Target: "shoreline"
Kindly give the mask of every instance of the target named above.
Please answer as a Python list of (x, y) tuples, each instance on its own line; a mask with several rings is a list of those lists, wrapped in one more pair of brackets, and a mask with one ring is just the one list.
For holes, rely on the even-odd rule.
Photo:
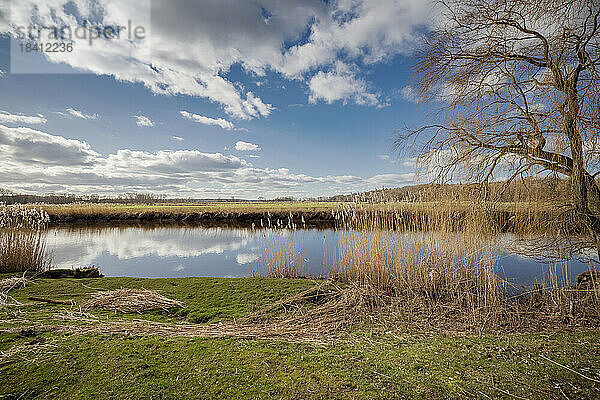
[[(251, 206), (244, 204), (224, 204), (174, 205), (115, 205), (109, 204), (87, 205), (35, 205), (30, 207), (40, 207), (48, 213), (51, 225), (139, 224), (147, 225), (158, 224), (175, 224), (214, 227), (259, 228), (282, 228), (290, 226), (299, 229), (303, 228), (334, 229), (341, 221), (337, 214), (344, 211), (345, 203), (268, 203)], [(485, 204), (481, 205), (469, 204), (416, 203), (412, 204), (394, 203), (360, 205), (362, 212), (374, 211), (384, 216), (389, 215), (412, 226), (425, 226), (432, 220), (441, 218), (448, 221), (452, 230), (461, 230), (473, 215), (483, 216), (500, 232), (519, 233), (525, 225), (528, 230), (544, 230), (542, 222), (550, 220), (556, 214), (550, 205), (539, 204), (527, 206), (520, 204)]]
[[(290, 212), (278, 211), (267, 211), (223, 212), (201, 211), (187, 212), (157, 211), (131, 211), (109, 212), (101, 211), (99, 212), (73, 213), (56, 213), (48, 212), (51, 225), (102, 224), (126, 223), (130, 224), (184, 224), (206, 226), (252, 227), (253, 223), (256, 228), (269, 227), (269, 219), (272, 226), (278, 226), (277, 221), (279, 221), (279, 226), (287, 226), (290, 219)], [(299, 228), (334, 228), (336, 220), (331, 212), (319, 211), (315, 212), (300, 212), (292, 213), (292, 222)]]

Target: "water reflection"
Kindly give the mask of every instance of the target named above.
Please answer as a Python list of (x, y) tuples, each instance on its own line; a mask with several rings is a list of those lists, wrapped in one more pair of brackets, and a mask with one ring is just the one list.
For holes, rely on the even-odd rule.
[[(257, 274), (265, 254), (265, 248), (270, 245), (267, 231), (236, 228), (176, 227), (57, 227), (50, 229), (48, 236), (48, 247), (52, 254), (54, 267), (67, 268), (94, 264), (107, 276), (168, 277), (202, 276), (219, 277), (242, 277)], [(293, 235), (299, 249), (303, 273), (314, 275), (323, 275), (324, 266), (331, 265), (337, 254), (339, 232), (332, 230), (298, 230)], [(548, 278), (549, 270), (557, 265), (514, 254), (515, 238), (507, 234), (500, 237), (499, 265), (501, 273), (505, 279), (526, 285)], [(570, 280), (589, 266), (575, 259), (558, 264), (559, 269), (567, 267)]]

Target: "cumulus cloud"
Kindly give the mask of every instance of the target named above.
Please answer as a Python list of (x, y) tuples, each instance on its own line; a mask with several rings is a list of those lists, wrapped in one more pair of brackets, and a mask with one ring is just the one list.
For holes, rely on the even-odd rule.
[(180, 114), (185, 118), (193, 121), (199, 123), (206, 125), (212, 125), (221, 127), (223, 129), (230, 130), (235, 128), (235, 125), (231, 122), (221, 118), (216, 119), (196, 114), (191, 113), (186, 111), (180, 111)]
[(177, 136), (172, 136), (172, 139), (178, 141), (184, 141), (184, 138)]
[(154, 126), (154, 122), (147, 117), (142, 115), (138, 115), (133, 117), (136, 119), (136, 125), (142, 127), (152, 127)]
[(87, 114), (81, 111), (73, 109), (74, 108), (67, 108), (66, 111), (69, 114), (74, 117), (86, 120), (94, 120), (98, 119), (98, 115), (96, 114)]
[[(134, 191), (159, 193), (179, 197), (204, 197), (211, 198), (232, 196), (254, 198), (261, 196), (275, 197), (283, 195), (306, 196), (327, 195), (367, 190), (383, 186), (399, 186), (411, 183), (415, 178), (410, 174), (388, 174), (365, 178), (351, 175), (331, 176), (313, 176), (293, 172), (286, 168), (257, 168), (247, 161), (236, 156), (190, 150), (164, 150), (153, 152), (124, 149), (105, 155), (96, 152), (85, 142), (66, 138), (25, 127), (11, 128), (0, 124), (0, 157), (3, 161), (3, 167), (0, 171), (0, 185), (16, 191), (39, 193), (51, 191), (85, 194), (94, 193), (111, 195)], [(235, 146), (258, 151), (258, 145), (239, 141)]]
[(235, 149), (239, 151), (260, 151), (261, 149), (259, 145), (247, 142), (242, 141), (238, 141), (237, 143), (236, 141)]
[[(36, 0), (11, 1), (10, 24), (0, 24), (0, 32), (16, 35), (15, 26), (36, 23), (43, 26), (74, 26), (77, 20), (88, 18), (102, 24), (127, 25), (128, 20), (146, 27), (148, 40), (97, 40), (92, 47), (76, 37), (72, 53), (44, 53), (54, 63), (65, 63), (78, 70), (111, 76), (120, 81), (141, 83), (155, 94), (197, 96), (221, 105), (226, 113), (236, 118), (249, 119), (269, 116), (274, 107), (231, 77), (229, 73), (235, 65), (257, 82), (263, 82), (268, 71), (309, 84), (309, 98), (313, 101), (350, 101), (369, 106), (379, 105), (376, 90), (370, 90), (364, 75), (342, 74), (334, 68), (342, 60), (349, 65), (367, 66), (383, 62), (398, 54), (411, 52), (421, 27), (429, 23), (431, 16), (429, 1), (415, 0), (342, 0), (327, 2), (316, 0), (279, 1), (263, 0), (239, 2), (231, 0), (153, 0), (149, 2), (124, 2), (116, 0), (54, 0), (41, 4)], [(336, 88), (327, 92), (324, 85), (329, 82)]]
[(21, 114), (13, 114), (0, 110), (0, 123), (21, 124), (44, 124), (48, 121), (43, 115), (39, 114), (35, 116), (29, 116)]
[(345, 103), (351, 101), (357, 104), (375, 106), (379, 104), (378, 96), (374, 93), (370, 93), (367, 87), (367, 83), (362, 79), (356, 78), (354, 73), (344, 64), (338, 63), (335, 69), (326, 73), (321, 71), (314, 75), (309, 82), (309, 88), (310, 92), (309, 103), (317, 103), (320, 99), (330, 104), (341, 99)]
[(236, 255), (236, 260), (237, 264), (241, 265), (248, 264), (252, 263), (258, 260), (260, 257), (258, 254), (254, 253), (240, 253)]
[(76, 140), (67, 139), (60, 136), (56, 136), (32, 129), (23, 127), (17, 128), (9, 128), (0, 124), (0, 151), (1, 157), (7, 164), (24, 164), (37, 166), (43, 168), (51, 165), (58, 166), (64, 165), (79, 166), (91, 165), (98, 156), (87, 143)]

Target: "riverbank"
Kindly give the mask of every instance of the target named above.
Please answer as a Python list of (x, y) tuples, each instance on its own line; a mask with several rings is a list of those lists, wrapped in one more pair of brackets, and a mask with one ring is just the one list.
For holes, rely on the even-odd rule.
[(382, 217), (400, 218), (404, 226), (427, 229), (427, 224), (442, 219), (453, 225), (451, 229), (462, 230), (469, 219), (476, 218), (502, 232), (529, 232), (545, 229), (545, 222), (555, 219), (558, 211), (555, 204), (545, 203), (482, 203), (460, 202), (374, 203), (295, 202), (272, 202), (242, 203), (224, 202), (174, 205), (170, 204), (141, 205), (137, 204), (89, 204), (43, 205), (50, 218), (50, 223), (56, 225), (131, 224), (183, 224), (209, 226), (261, 228), (333, 228), (339, 225), (341, 214), (350, 209), (360, 212), (369, 211), (380, 213)]
[[(144, 279), (140, 278), (100, 278), (96, 279), (40, 279), (24, 288), (8, 292), (20, 306), (0, 307), (0, 397), (17, 398), (241, 398), (388, 398), (413, 397), (444, 398), (476, 397), (549, 398), (595, 398), (600, 392), (600, 333), (596, 330), (566, 330), (528, 334), (484, 335), (386, 330), (367, 324), (317, 337), (307, 333), (320, 322), (313, 320), (294, 336), (280, 329), (263, 336), (257, 331), (232, 331), (231, 326), (249, 327), (249, 321), (274, 321), (279, 328), (299, 304), (288, 300), (304, 298), (303, 311), (318, 307), (327, 291), (323, 281), (256, 278), (231, 279), (219, 278)], [(78, 307), (95, 293), (119, 288), (148, 289), (184, 304), (183, 308), (127, 314), (104, 311), (82, 310)], [(57, 304), (28, 300), (33, 297), (62, 301), (70, 304)]]

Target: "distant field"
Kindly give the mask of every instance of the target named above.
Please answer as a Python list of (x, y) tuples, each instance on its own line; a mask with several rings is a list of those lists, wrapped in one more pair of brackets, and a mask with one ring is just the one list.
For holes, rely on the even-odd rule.
[[(121, 212), (125, 213), (138, 212), (160, 212), (183, 213), (206, 212), (242, 212), (319, 211), (329, 211), (344, 205), (353, 205), (357, 203), (325, 202), (220, 202), (209, 202), (205, 203), (165, 204), (78, 204), (44, 205), (43, 207), (50, 215), (69, 214), (99, 213), (103, 212), (110, 213)], [(472, 208), (474, 203), (466, 201), (458, 202), (448, 201), (446, 202), (410, 202), (362, 203), (364, 207), (375, 208), (410, 209), (415, 210), (448, 207), (462, 210)], [(503, 210), (526, 209), (533, 204), (538, 208), (551, 209), (554, 203), (506, 202), (495, 202), (488, 205)]]
[(168, 212), (177, 213), (186, 212), (190, 213), (195, 212), (220, 212), (229, 211), (233, 212), (256, 211), (264, 212), (269, 211), (303, 211), (326, 210), (337, 208), (339, 203), (323, 202), (259, 202), (255, 203), (247, 202), (223, 202), (221, 203), (209, 202), (207, 203), (163, 204), (88, 204), (46, 205), (42, 207), (50, 214), (72, 213), (123, 212)]

